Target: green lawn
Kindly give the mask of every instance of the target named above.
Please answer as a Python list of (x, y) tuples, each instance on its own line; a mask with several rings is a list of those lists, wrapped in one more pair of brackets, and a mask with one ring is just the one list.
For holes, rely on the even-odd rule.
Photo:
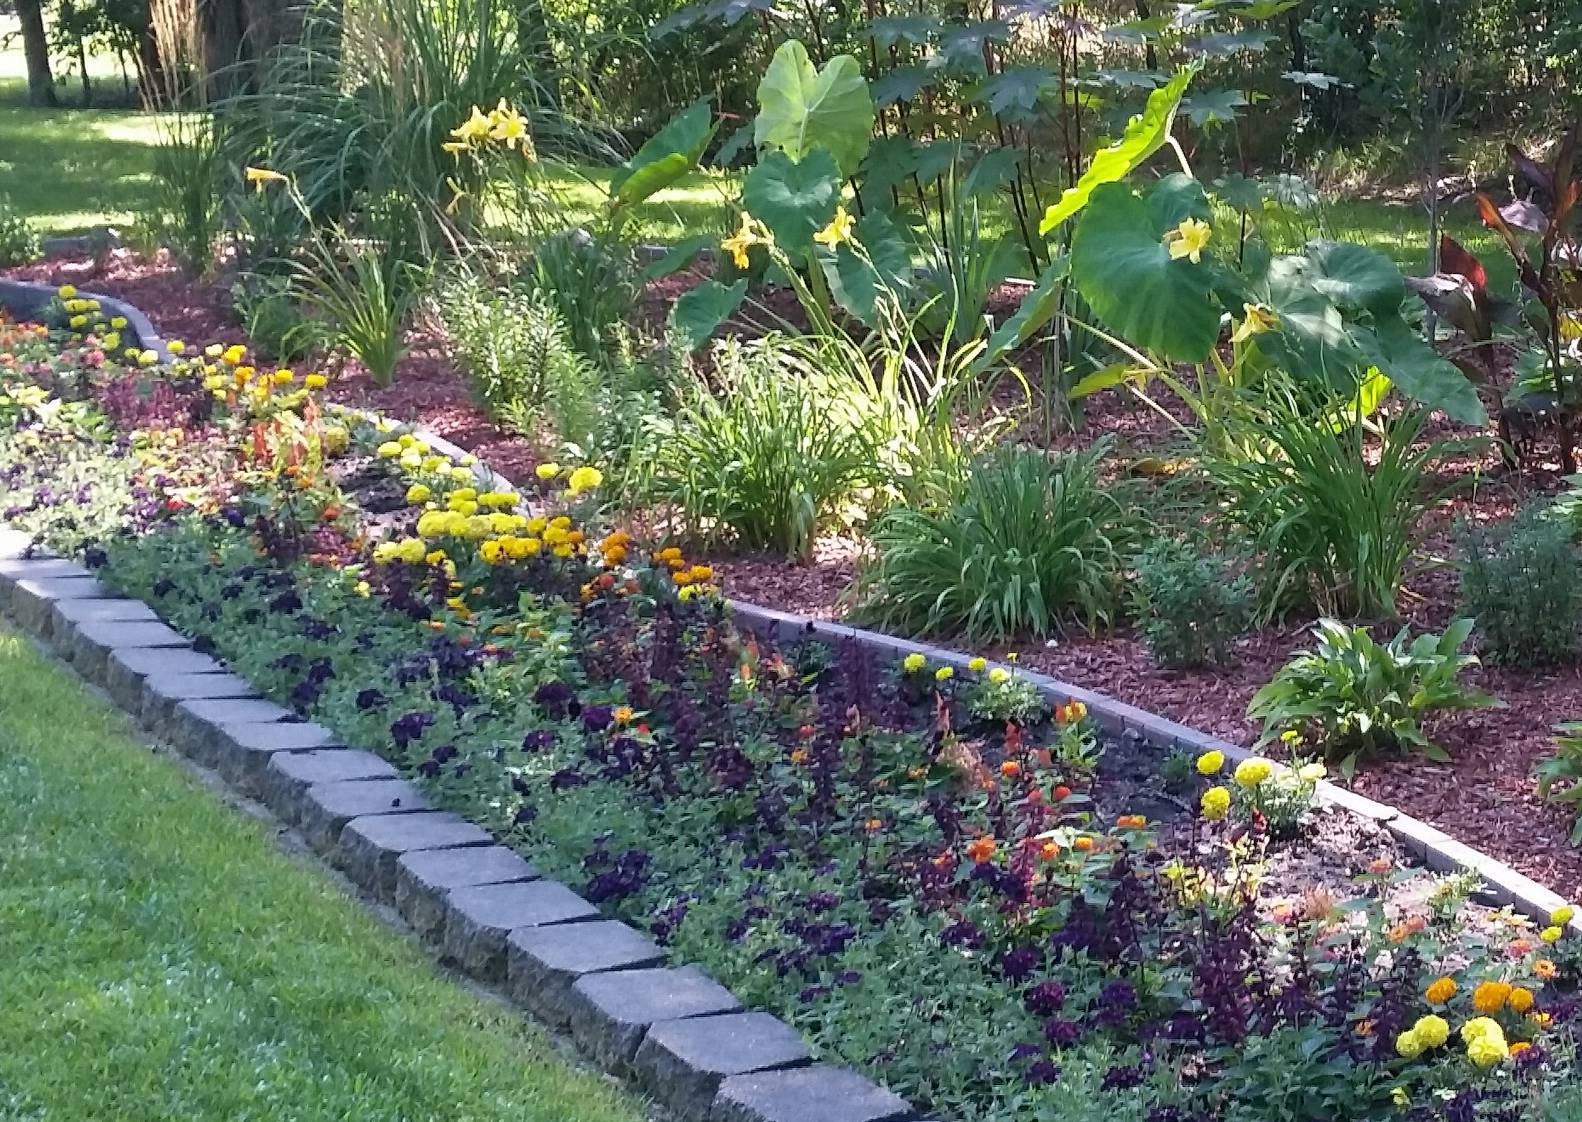
[(519, 1122), (634, 1122), (644, 1116), (637, 1104), (594, 1075), (574, 1068), (520, 1018), (442, 978), (420, 950), (369, 915), (324, 875), (281, 854), (268, 826), (226, 807), (190, 773), (130, 738), (121, 718), (13, 634), (0, 635), (0, 997), (0, 1121), (161, 1122), (172, 1119), (394, 1122), (500, 1120)]

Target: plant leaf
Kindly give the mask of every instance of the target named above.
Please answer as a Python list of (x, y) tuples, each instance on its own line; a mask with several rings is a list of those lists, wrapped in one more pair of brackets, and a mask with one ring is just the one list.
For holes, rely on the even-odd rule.
[(1040, 225), (1040, 234), (1046, 236), (1062, 223), (1085, 207), (1097, 187), (1123, 179), (1161, 148), (1167, 142), (1185, 90), (1199, 67), (1195, 64), (1179, 71), (1169, 83), (1150, 94), (1143, 113), (1133, 117), (1128, 123), (1121, 141), (1097, 153), (1076, 185), (1066, 190), (1058, 201), (1049, 207)]
[(832, 58), (821, 71), (815, 69), (801, 41), (792, 40), (782, 45), (776, 52), (757, 90), (760, 108), (754, 131), (757, 147), (781, 151), (798, 163), (819, 147), (833, 155), (842, 175), (849, 175), (857, 169), (871, 141), (874, 118), (873, 100), (856, 58), (843, 54)]
[(670, 325), (692, 350), (704, 344), (719, 326), (738, 309), (746, 295), (748, 282), (744, 277), (728, 287), (712, 279), (685, 293), (671, 308)]
[(618, 205), (632, 205), (642, 202), (695, 168), (717, 129), (709, 99), (703, 98), (695, 102), (642, 145), (637, 152), (618, 169), (610, 184), (611, 195)]
[(1061, 288), (1069, 273), (1069, 260), (1060, 255), (1043, 272), (1036, 287), (1024, 297), (1016, 312), (993, 332), (984, 351), (972, 364), (973, 374), (981, 374), (1025, 343), (1040, 329), (1052, 319), (1059, 306)]
[(812, 235), (832, 220), (840, 198), (840, 180), (834, 157), (822, 148), (814, 150), (799, 164), (782, 151), (770, 151), (747, 175), (743, 189), (743, 202), (750, 213), (768, 226), (780, 246), (792, 254), (806, 253), (812, 246)]
[(1465, 424), (1487, 426), (1488, 418), (1474, 386), (1462, 371), (1435, 351), (1397, 315), (1377, 315), (1371, 330), (1355, 329), (1358, 347), (1403, 393), (1429, 407), (1443, 410), (1450, 417)]

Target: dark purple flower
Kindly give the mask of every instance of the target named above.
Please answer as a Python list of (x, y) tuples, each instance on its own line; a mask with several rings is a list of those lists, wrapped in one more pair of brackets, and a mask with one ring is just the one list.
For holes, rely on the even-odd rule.
[(428, 727), (435, 723), (435, 718), (432, 714), (421, 712), (412, 712), (402, 716), (392, 723), (390, 730), (392, 738), (398, 747), (405, 749), (414, 741), (420, 738)]
[(1058, 1019), (1053, 1019), (1046, 1022), (1044, 1028), (1044, 1034), (1049, 1043), (1056, 1047), (1068, 1047), (1076, 1043), (1082, 1037), (1082, 1029), (1079, 1023), (1070, 1020)]
[(584, 726), (591, 731), (602, 731), (608, 728), (613, 722), (613, 715), (610, 706), (592, 706), (583, 711), (581, 718)]
[(543, 683), (535, 692), (533, 699), (538, 706), (551, 716), (558, 717), (565, 715), (567, 708), (575, 699), (574, 693), (568, 685), (558, 681)]
[(1066, 999), (1065, 989), (1060, 983), (1053, 981), (1045, 981), (1029, 988), (1024, 995), (1024, 1005), (1028, 1012), (1038, 1017), (1050, 1017), (1062, 1010)]
[(542, 729), (530, 732), (525, 735), (522, 742), (522, 750), (529, 752), (535, 752), (547, 750), (554, 747), (557, 739), (555, 734), (552, 730)]
[(1004, 976), (1009, 981), (1018, 982), (1027, 978), (1038, 966), (1042, 957), (1036, 949), (1029, 947), (1019, 947), (1007, 953), (1002, 960), (1001, 968)]
[(1032, 1086), (1042, 1086), (1054, 1084), (1058, 1081), (1060, 1074), (1060, 1068), (1049, 1060), (1041, 1060), (1030, 1065), (1027, 1069), (1024, 1076), (1028, 1084)]
[(375, 688), (365, 688), (357, 693), (355, 697), (356, 708), (361, 711), (366, 711), (376, 707), (383, 706), (386, 702), (386, 697), (381, 691)]

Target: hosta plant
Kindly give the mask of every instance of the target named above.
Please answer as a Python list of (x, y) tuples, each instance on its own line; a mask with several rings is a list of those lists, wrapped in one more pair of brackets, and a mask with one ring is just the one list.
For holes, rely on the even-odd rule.
[(1366, 629), (1322, 618), (1314, 628), (1315, 649), (1299, 653), (1253, 696), (1247, 715), (1263, 722), (1263, 744), (1292, 732), (1319, 748), (1327, 757), (1340, 760), (1343, 771), (1350, 774), (1359, 758), (1416, 749), (1435, 761), (1449, 759), (1443, 749), (1426, 736), (1419, 723), (1433, 712), (1501, 707), (1501, 702), (1460, 680), (1464, 671), (1479, 664), (1475, 656), (1461, 652), (1475, 624), (1469, 618), (1455, 620), (1442, 635), (1424, 634), (1413, 638), (1406, 627), (1385, 644), (1377, 643)]

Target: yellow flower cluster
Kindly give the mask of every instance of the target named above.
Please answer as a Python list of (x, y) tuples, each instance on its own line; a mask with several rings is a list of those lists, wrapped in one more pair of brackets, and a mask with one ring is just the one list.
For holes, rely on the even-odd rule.
[(1269, 779), (1274, 767), (1270, 761), (1262, 758), (1255, 757), (1243, 761), (1237, 766), (1233, 774), (1234, 781), (1245, 790), (1253, 790)]
[(442, 145), (444, 150), (458, 156), (491, 143), (497, 143), (508, 149), (520, 148), (523, 156), (531, 161), (536, 155), (527, 120), (515, 107), (509, 106), (502, 97), (494, 110), (486, 114), (476, 105), (472, 106), (470, 116), (450, 132), (452, 140)]
[(1199, 803), (1203, 817), (1211, 821), (1219, 821), (1224, 819), (1228, 813), (1231, 805), (1231, 795), (1229, 790), (1222, 786), (1214, 786), (1205, 791)]
[(569, 470), (556, 463), (546, 462), (538, 465), (535, 470), (535, 475), (540, 481), (548, 483), (565, 476), (567, 488), (567, 497), (578, 498), (597, 489), (603, 482), (603, 474), (599, 469), (590, 465), (585, 465)]
[[(296, 373), (288, 369), (263, 370), (247, 362), (247, 348), (238, 344), (227, 347), (212, 343), (204, 351), (204, 361), (196, 364), (203, 377), (203, 386), (215, 399), (232, 403), (244, 402), (255, 412), (266, 412), (282, 408), (293, 408), (302, 403), (308, 393), (322, 390), (328, 386), (328, 377), (318, 373), (311, 373), (302, 378), (299, 387)], [(184, 352), (185, 346), (177, 342), (168, 345), (178, 355)]]
[(714, 576), (713, 568), (705, 564), (689, 564), (678, 547), (668, 547), (655, 553), (652, 559), (654, 569), (669, 569), (672, 582), (676, 587), (678, 597), (683, 603), (713, 591), (710, 584)]

